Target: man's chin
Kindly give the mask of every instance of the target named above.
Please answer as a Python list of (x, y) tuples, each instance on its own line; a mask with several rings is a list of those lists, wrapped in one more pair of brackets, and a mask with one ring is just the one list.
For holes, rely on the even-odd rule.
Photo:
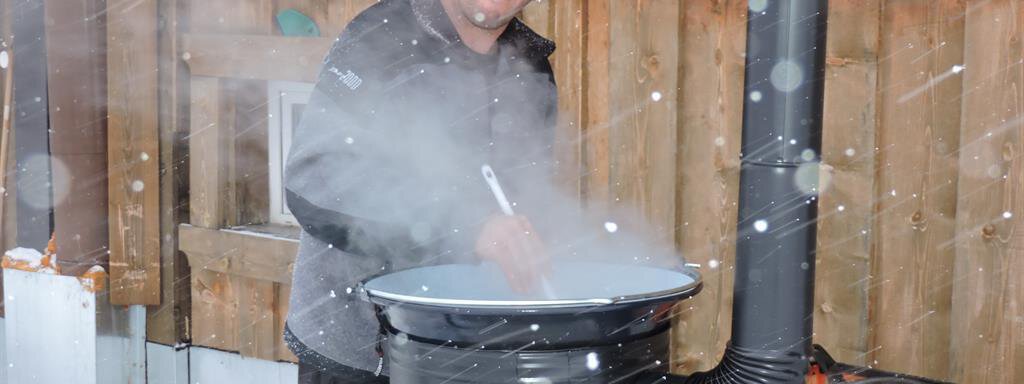
[(468, 18), (471, 24), (477, 27), (482, 29), (493, 30), (497, 30), (505, 27), (511, 20), (515, 16), (510, 16), (502, 18), (497, 19), (491, 18), (486, 18), (480, 22), (476, 18), (470, 17)]

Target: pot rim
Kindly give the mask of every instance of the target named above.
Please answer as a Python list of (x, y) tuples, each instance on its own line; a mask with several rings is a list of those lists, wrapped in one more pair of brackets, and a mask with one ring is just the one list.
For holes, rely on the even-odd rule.
[(468, 299), (448, 299), (413, 296), (383, 291), (366, 287), (366, 283), (374, 278), (359, 283), (359, 289), (363, 294), (363, 299), (372, 303), (384, 306), (388, 306), (396, 304), (413, 304), (435, 308), (464, 309), (517, 309), (526, 311), (549, 309), (599, 307), (665, 301), (676, 297), (680, 300), (691, 297), (700, 291), (703, 284), (701, 275), (694, 268), (686, 267), (672, 270), (684, 274), (694, 281), (680, 287), (659, 291), (633, 295), (608, 298), (568, 299), (560, 300), (490, 300)]

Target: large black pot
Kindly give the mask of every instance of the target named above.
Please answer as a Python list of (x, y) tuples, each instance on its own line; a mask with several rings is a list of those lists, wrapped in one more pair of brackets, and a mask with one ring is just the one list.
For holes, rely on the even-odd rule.
[[(464, 366), (493, 365), (496, 371), (518, 366), (521, 375), (540, 366), (556, 369), (577, 360), (585, 365), (586, 359), (573, 358), (601, 353), (601, 367), (613, 367), (616, 375), (642, 368), (664, 369), (662, 362), (667, 360), (667, 333), (671, 309), (674, 304), (699, 292), (702, 286), (699, 273), (692, 269), (673, 270), (626, 264), (573, 262), (555, 264), (549, 279), (549, 289), (523, 294), (513, 293), (498, 267), (491, 265), (444, 265), (416, 268), (377, 277), (365, 282), (362, 287), (366, 299), (377, 305), (382, 323), (390, 335), (388, 346), (393, 372), (414, 370), (421, 375), (435, 375), (440, 378), (449, 377)], [(450, 356), (466, 357), (459, 364), (443, 363), (432, 364), (427, 359), (448, 360)], [(418, 379), (403, 382), (429, 383), (434, 381)], [(486, 382), (506, 382), (507, 376)], [(479, 377), (467, 382), (484, 382)], [(639, 349), (646, 352), (641, 356), (634, 352)]]
[(674, 303), (698, 293), (702, 285), (699, 274), (692, 269), (672, 270), (633, 265), (575, 262), (555, 264), (549, 277), (551, 298), (542, 288), (526, 295), (513, 292), (496, 266), (490, 264), (472, 265), (453, 264), (416, 268), (377, 277), (362, 285), (368, 299), (379, 306), (386, 326), (397, 334), (404, 333), (410, 338), (463, 347), (478, 346), (497, 349), (522, 348), (526, 343), (537, 342), (527, 349), (566, 348), (580, 345), (611, 344), (643, 337), (657, 332), (668, 325), (663, 321)]

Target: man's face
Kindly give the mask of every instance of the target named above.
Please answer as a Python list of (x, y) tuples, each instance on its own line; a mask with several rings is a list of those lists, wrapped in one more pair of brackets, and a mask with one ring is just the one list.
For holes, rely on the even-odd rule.
[(458, 7), (465, 18), (477, 27), (485, 29), (497, 29), (504, 26), (523, 8), (532, 0), (457, 0)]

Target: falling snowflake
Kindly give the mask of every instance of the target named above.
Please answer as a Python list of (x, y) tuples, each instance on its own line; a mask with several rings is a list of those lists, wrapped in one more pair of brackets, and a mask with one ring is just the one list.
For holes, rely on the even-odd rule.
[(755, 221), (753, 225), (755, 230), (758, 232), (765, 232), (768, 228), (768, 223), (767, 221), (762, 219), (763, 220), (759, 220)]
[(595, 352), (591, 352), (586, 355), (586, 367), (590, 370), (598, 370), (600, 363), (597, 355)]
[(754, 103), (761, 101), (763, 97), (762, 93), (759, 91), (757, 91), (756, 90), (751, 92), (749, 97), (751, 101), (756, 102)]
[(618, 228), (617, 224), (614, 222), (609, 221), (604, 223), (604, 227), (606, 231), (610, 233), (614, 233), (617, 232)]

